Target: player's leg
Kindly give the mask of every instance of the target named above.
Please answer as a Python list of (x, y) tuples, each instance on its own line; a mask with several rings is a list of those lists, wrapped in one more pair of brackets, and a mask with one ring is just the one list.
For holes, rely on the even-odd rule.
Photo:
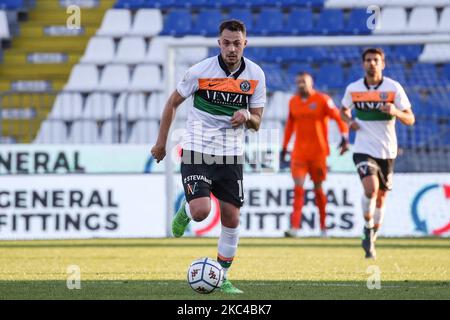
[(324, 159), (319, 159), (311, 162), (310, 170), (309, 170), (311, 178), (314, 183), (315, 199), (315, 203), (319, 211), (321, 235), (326, 237), (326, 209), (327, 199), (322, 187), (323, 181), (325, 181), (327, 172), (326, 162), (326, 158), (322, 158)]
[(379, 167), (375, 159), (366, 154), (354, 153), (353, 159), (358, 171), (358, 173), (362, 182), (363, 189), (363, 193), (361, 201), (362, 209), (365, 222), (362, 239), (362, 246), (365, 252), (365, 258), (374, 258), (373, 252), (374, 250), (373, 240), (374, 232), (374, 220), (373, 220), (376, 204), (376, 199), (379, 188), (379, 179), (378, 174), (380, 171)]
[(384, 220), (385, 208), (385, 202), (388, 191), (380, 189), (378, 192), (376, 203), (376, 208), (374, 214), (374, 241), (376, 241), (378, 234), (378, 232), (382, 225)]
[(376, 202), (376, 207), (374, 215), (374, 242), (377, 240), (378, 232), (382, 224), (384, 219), (385, 207), (385, 203), (388, 192), (392, 190), (392, 186), (393, 182), (392, 179), (393, 177), (394, 159), (378, 159), (377, 162), (380, 168), (378, 175), (380, 184)]
[(294, 184), (294, 192), (293, 211), (291, 215), (290, 222), (290, 229), (285, 232), (285, 236), (290, 237), (294, 237), (298, 235), (298, 231), (301, 226), (302, 215), (302, 211), (304, 203), (304, 195), (305, 193), (304, 188), (304, 184), (307, 172), (307, 167), (304, 161), (293, 160), (291, 164), (291, 173), (293, 178)]
[(189, 223), (192, 219), (198, 222), (204, 220), (208, 215), (211, 209), (210, 196), (210, 191), (212, 183), (208, 177), (208, 167), (204, 164), (200, 163), (198, 164), (192, 163), (188, 157), (189, 154), (192, 158), (194, 153), (189, 151), (183, 151), (182, 155), (181, 172), (183, 187), (184, 187), (185, 197), (182, 202), (172, 222), (172, 232), (175, 237), (181, 237), (184, 233)]
[(219, 238), (217, 259), (223, 268), (225, 279), (220, 290), (225, 293), (234, 294), (242, 293), (242, 291), (235, 287), (230, 281), (228, 277), (228, 271), (235, 257), (239, 240), (240, 209), (244, 202), (242, 164), (232, 164), (234, 165), (217, 166), (215, 172), (215, 178), (212, 185), (211, 191), (219, 201), (221, 213), (221, 232)]
[(224, 270), (224, 282), (222, 286), (222, 291), (229, 293), (241, 293), (243, 292), (232, 285), (228, 278), (228, 271), (234, 259), (238, 247), (239, 237), (239, 207), (236, 207), (234, 204), (219, 200), (221, 212), (221, 232), (219, 238), (217, 259), (223, 268)]

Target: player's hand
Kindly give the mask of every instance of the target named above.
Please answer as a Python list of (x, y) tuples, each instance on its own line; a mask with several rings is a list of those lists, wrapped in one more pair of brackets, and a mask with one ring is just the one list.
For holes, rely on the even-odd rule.
[(352, 120), (349, 124), (349, 128), (354, 131), (356, 131), (360, 129), (360, 127), (358, 123), (354, 120)]
[(395, 106), (394, 104), (390, 103), (386, 103), (380, 107), (380, 111), (390, 115), (392, 116), (396, 116), (398, 112), (398, 110)]
[(342, 135), (341, 141), (338, 147), (338, 148), (340, 151), (340, 155), (342, 155), (349, 150), (349, 142), (347, 137), (343, 136)]
[(282, 162), (286, 162), (286, 158), (287, 150), (284, 148), (283, 148), (280, 153), (280, 159)]
[(238, 127), (245, 123), (246, 122), (250, 119), (250, 114), (248, 110), (246, 109), (240, 109), (234, 113), (230, 121), (233, 128)]
[(161, 160), (163, 160), (166, 155), (166, 150), (165, 145), (161, 145), (157, 143), (157, 144), (154, 145), (151, 150), (151, 154), (156, 160), (158, 164)]

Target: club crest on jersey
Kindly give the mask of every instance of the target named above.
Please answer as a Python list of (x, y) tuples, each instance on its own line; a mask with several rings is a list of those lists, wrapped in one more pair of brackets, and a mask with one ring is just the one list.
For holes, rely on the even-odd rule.
[(249, 81), (243, 81), (242, 83), (241, 81), (240, 88), (243, 92), (248, 92), (250, 90), (251, 86)]
[(312, 103), (310, 104), (309, 105), (309, 109), (314, 110), (317, 108), (317, 104), (316, 103)]
[(198, 184), (196, 181), (193, 185), (191, 184), (187, 184), (187, 194), (190, 195), (194, 195), (197, 190), (198, 192)]
[(387, 100), (389, 96), (390, 95), (386, 92), (380, 92), (380, 96), (379, 94), (381, 100)]

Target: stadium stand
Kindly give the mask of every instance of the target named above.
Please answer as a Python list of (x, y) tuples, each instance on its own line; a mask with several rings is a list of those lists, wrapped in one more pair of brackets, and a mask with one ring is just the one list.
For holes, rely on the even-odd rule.
[[(450, 34), (450, 1), (440, 0), (366, 0), (277, 0), (238, 1), (234, 0), (207, 1), (203, 0), (120, 0), (116, 1), (100, 1), (100, 7), (87, 9), (87, 23), (83, 34), (66, 36), (48, 37), (45, 32), (45, 25), (62, 24), (54, 16), (55, 10), (61, 10), (56, 0), (29, 7), (23, 4), (20, 10), (28, 12), (28, 20), (19, 23), (20, 33), (11, 32), (15, 20), (11, 18), (8, 1), (1, 1), (0, 22), (0, 37), (7, 39), (13, 35), (11, 48), (4, 49), (3, 63), (0, 67), (0, 85), (3, 91), (11, 91), (2, 96), (2, 107), (14, 106), (13, 81), (41, 81), (36, 86), (52, 93), (45, 99), (48, 105), (37, 106), (44, 110), (41, 118), (32, 122), (31, 128), (23, 131), (12, 129), (11, 121), (3, 119), (2, 141), (48, 143), (150, 143), (157, 133), (159, 116), (164, 103), (165, 62), (167, 55), (164, 41), (173, 37), (216, 37), (218, 23), (225, 18), (239, 18), (247, 24), (249, 36), (333, 36), (347, 35)], [(418, 44), (414, 45), (382, 45), (387, 55), (386, 74), (402, 83), (411, 99), (417, 116), (417, 125), (412, 128), (397, 126), (399, 143), (405, 155), (411, 153), (427, 156), (437, 154), (449, 160), (450, 80), (450, 44)], [(364, 46), (321, 46), (317, 47), (247, 47), (246, 56), (260, 64), (266, 73), (268, 89), (268, 103), (265, 116), (269, 128), (282, 128), (286, 117), (285, 106), (294, 88), (293, 78), (300, 70), (313, 73), (318, 88), (327, 92), (339, 103), (346, 85), (362, 76), (359, 57)], [(175, 79), (181, 79), (185, 69), (209, 55), (218, 54), (217, 48), (177, 48), (177, 68)], [(66, 61), (61, 64), (29, 65), (25, 50), (48, 53), (49, 50), (64, 51)], [(379, 28), (370, 31), (366, 26), (368, 5), (382, 6)], [(399, 157), (399, 170), (419, 168), (419, 161)], [(177, 118), (183, 120), (187, 112), (181, 108)], [(30, 30), (39, 26), (41, 30), (37, 35)], [(432, 170), (443, 170), (442, 162)]]

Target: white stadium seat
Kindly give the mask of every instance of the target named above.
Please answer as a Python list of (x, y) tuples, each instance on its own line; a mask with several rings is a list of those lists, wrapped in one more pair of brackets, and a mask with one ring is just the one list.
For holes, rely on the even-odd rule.
[(152, 37), (158, 34), (162, 31), (163, 25), (163, 17), (161, 11), (157, 9), (139, 9), (135, 15), (133, 25), (129, 34), (134, 35), (148, 37)]
[(100, 77), (100, 82), (97, 88), (99, 90), (114, 92), (119, 92), (128, 89), (130, 76), (128, 67), (125, 65), (107, 65), (102, 72), (101, 79)]
[(61, 121), (44, 120), (41, 124), (40, 128), (34, 143), (43, 144), (48, 144), (65, 143), (67, 140), (67, 129), (65, 123)]
[(80, 61), (84, 63), (102, 64), (106, 64), (110, 62), (114, 59), (115, 49), (114, 42), (112, 38), (106, 37), (92, 37), (89, 41), (84, 55)]
[(419, 0), (392, 0), (387, 2), (386, 1), (386, 5), (392, 6), (407, 7), (412, 7), (416, 6), (416, 5)]
[(63, 92), (58, 94), (52, 108), (51, 112), (49, 116), (50, 119), (57, 119), (67, 121), (71, 121), (78, 118), (82, 117), (83, 107), (83, 101), (82, 97), (80, 93), (73, 93)]
[(167, 52), (166, 41), (171, 37), (160, 37), (159, 36), (152, 38), (152, 39), (149, 44), (148, 50), (145, 58), (145, 62), (148, 63), (154, 63), (162, 65), (164, 64), (167, 58)]
[(419, 57), (419, 61), (423, 62), (438, 63), (449, 62), (450, 60), (450, 44), (426, 44), (422, 53)]
[(415, 7), (411, 12), (408, 23), (407, 27), (405, 30), (406, 33), (430, 33), (434, 32), (437, 28), (438, 20), (437, 10), (433, 7)]
[(139, 120), (134, 125), (127, 143), (132, 144), (150, 144), (156, 142), (157, 137), (159, 129), (159, 125), (157, 121)]
[(439, 7), (443, 7), (449, 5), (449, 0), (416, 0), (415, 6), (428, 6)]
[(7, 16), (6, 11), (2, 10), (0, 10), (0, 39), (9, 39), (10, 37), (10, 33)]
[(374, 33), (380, 34), (401, 33), (405, 32), (407, 21), (407, 14), (405, 9), (401, 7), (386, 7), (381, 10), (380, 23), (380, 28), (374, 30)]
[(164, 83), (162, 79), (160, 67), (156, 65), (138, 65), (135, 69), (133, 75), (131, 83), (128, 89), (135, 91), (142, 91), (146, 92), (153, 91), (162, 91), (164, 88)]
[(145, 94), (141, 93), (122, 93), (119, 97), (116, 104), (115, 112), (116, 116), (120, 115), (124, 120), (135, 121), (146, 116), (147, 112), (146, 105), (146, 101)]
[(83, 143), (88, 144), (96, 144), (100, 142), (99, 128), (96, 121), (92, 120), (77, 120), (72, 125), (71, 132), (69, 138), (69, 143), (78, 144)]
[[(153, 92), (147, 101), (147, 117), (151, 118), (160, 119), (162, 114), (163, 109), (165, 105), (165, 97), (164, 93), (159, 93)], [(179, 108), (182, 107), (183, 106), (179, 106), (177, 109), (177, 113), (179, 112)]]
[(126, 9), (110, 9), (106, 11), (106, 12), (102, 22), (101, 26), (97, 32), (97, 35), (105, 36), (120, 37), (127, 35), (130, 31), (131, 27), (131, 11)]
[(95, 92), (90, 95), (86, 100), (86, 104), (83, 113), (83, 118), (85, 119), (104, 120), (108, 120), (114, 118), (114, 104), (112, 95), (108, 93), (103, 93)]
[(99, 79), (98, 70), (96, 65), (78, 64), (73, 67), (67, 85), (65, 86), (65, 90), (86, 92), (90, 92), (97, 89), (98, 83), (98, 77)]
[(109, 120), (104, 122), (101, 128), (101, 133), (100, 137), (99, 142), (103, 144), (110, 144), (118, 142), (117, 136), (117, 132), (118, 126), (117, 121), (113, 120)]
[(441, 16), (437, 27), (436, 32), (443, 33), (450, 33), (450, 6), (446, 6), (448, 7), (445, 7), (441, 14)]
[(119, 43), (117, 53), (114, 59), (114, 63), (137, 64), (141, 62), (145, 60), (146, 48), (145, 40), (141, 37), (123, 37)]

